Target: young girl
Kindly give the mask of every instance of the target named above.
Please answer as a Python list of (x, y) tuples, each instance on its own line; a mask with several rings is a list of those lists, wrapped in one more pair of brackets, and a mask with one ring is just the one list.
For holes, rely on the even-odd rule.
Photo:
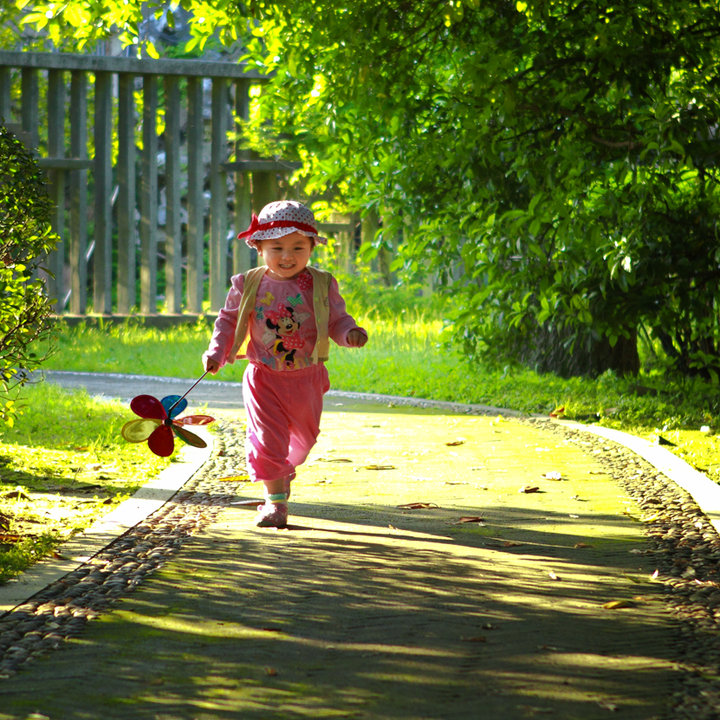
[(367, 334), (346, 311), (336, 280), (328, 273), (307, 265), (316, 242), (325, 244), (328, 240), (318, 235), (313, 212), (295, 200), (267, 204), (240, 236), (263, 257), (265, 265), (233, 277), (224, 308), (219, 311), (208, 350), (203, 355), (204, 368), (213, 374), (237, 357), (246, 357), (250, 360), (243, 377), (243, 398), (247, 414), (247, 461), (251, 480), (264, 483), (266, 500), (258, 509), (255, 524), (262, 527), (287, 527), (287, 503), (296, 467), (304, 462), (317, 439), (324, 393), (330, 388), (325, 362), (328, 354), (328, 337), (341, 346), (362, 347), (367, 341)]

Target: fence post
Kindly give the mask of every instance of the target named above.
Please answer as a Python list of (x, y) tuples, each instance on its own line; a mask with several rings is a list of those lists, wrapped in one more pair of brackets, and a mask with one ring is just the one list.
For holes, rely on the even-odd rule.
[[(87, 197), (88, 169), (78, 169), (70, 175), (69, 261), (70, 269), (70, 312), (76, 315), (85, 314), (87, 307), (87, 241), (88, 207)], [(76, 158), (87, 159), (87, 73), (75, 70), (71, 72), (70, 107), (71, 155)]]
[(157, 161), (158, 144), (156, 123), (158, 102), (157, 97), (157, 75), (143, 75), (143, 100), (142, 129), (143, 147), (141, 164), (142, 168), (140, 201), (141, 207), (140, 235), (141, 243), (141, 263), (140, 270), (141, 292), (141, 313), (153, 316), (157, 311)]
[(117, 169), (118, 195), (117, 205), (118, 239), (118, 276), (117, 307), (120, 314), (128, 314), (137, 301), (136, 294), (136, 243), (137, 239), (136, 222), (136, 166), (134, 76), (122, 72), (118, 78), (118, 146)]
[(0, 122), (4, 122), (7, 126), (10, 122), (10, 69), (6, 67), (0, 67)]
[(181, 187), (180, 180), (180, 146), (181, 142), (180, 123), (180, 92), (178, 80), (175, 76), (166, 76), (164, 81), (166, 101), (166, 116), (164, 138), (166, 205), (165, 234), (165, 293), (167, 312), (180, 315), (182, 308), (182, 277), (181, 273), (182, 247), (180, 212)]
[[(64, 258), (65, 196), (65, 170), (60, 167), (56, 167), (49, 172), (50, 186), (50, 196), (53, 203), (52, 227), (60, 240), (48, 259), (48, 263), (51, 274), (47, 281), (49, 297), (54, 300), (55, 312), (62, 311), (65, 305)], [(48, 75), (48, 95), (47, 99), (48, 125), (48, 154), (50, 158), (57, 161), (65, 156), (65, 95), (64, 74), (61, 70), (51, 69)]]
[(108, 72), (100, 71), (95, 74), (95, 103), (94, 126), (95, 157), (94, 172), (95, 212), (93, 267), (93, 311), (100, 314), (110, 314), (112, 310), (111, 284), (112, 276), (112, 219), (111, 215), (112, 177), (112, 75)]
[[(251, 221), (252, 207), (251, 176), (247, 171), (240, 170), (235, 172), (235, 230), (232, 243), (233, 251), (233, 273), (238, 274), (251, 268), (251, 256), (250, 249), (243, 239), (238, 239), (237, 235), (248, 227)], [(249, 119), (249, 81), (244, 78), (235, 82), (235, 110), (238, 122), (241, 126), (238, 130), (242, 130), (242, 124)], [(250, 153), (242, 148), (242, 137), (238, 131), (239, 138), (235, 145), (236, 160), (248, 159)]]
[(187, 205), (188, 218), (187, 235), (187, 306), (190, 313), (202, 313), (204, 293), (204, 233), (203, 170), (203, 91), (202, 78), (190, 77), (187, 84), (188, 106), (187, 135), (188, 157), (188, 182)]
[(212, 83), (211, 116), (212, 114), (210, 179), (211, 193), (210, 222), (210, 248), (209, 252), (210, 266), (210, 301), (212, 310), (217, 310), (223, 306), (227, 288), (228, 213), (227, 208), (227, 174), (221, 166), (226, 159), (227, 151), (227, 81), (223, 78), (214, 78)]

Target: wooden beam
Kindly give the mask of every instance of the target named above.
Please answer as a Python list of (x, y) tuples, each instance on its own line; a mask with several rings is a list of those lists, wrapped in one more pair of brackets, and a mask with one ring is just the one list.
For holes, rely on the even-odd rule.
[(266, 80), (270, 77), (249, 69), (243, 63), (196, 60), (166, 59), (143, 59), (67, 53), (45, 53), (6, 51), (0, 51), (0, 66), (24, 68), (71, 70), (83, 70), (89, 72), (127, 73), (138, 75), (170, 75), (192, 77), (246, 78), (259, 81)]

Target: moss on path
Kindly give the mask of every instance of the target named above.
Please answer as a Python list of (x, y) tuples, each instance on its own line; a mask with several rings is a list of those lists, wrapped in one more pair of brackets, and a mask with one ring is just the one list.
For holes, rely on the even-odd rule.
[[(446, 415), (436, 411), (337, 404), (325, 412), (322, 439), (293, 487), (290, 529), (280, 531), (255, 528), (245, 505), (231, 505), (214, 525), (188, 542), (171, 562), (71, 643), (0, 686), (0, 718), (23, 718), (33, 711), (52, 720), (110, 719), (331, 718), (481, 718), (508, 720), (532, 717), (572, 719), (660, 717), (668, 701), (676, 666), (673, 654), (674, 626), (662, 603), (662, 587), (650, 579), (653, 571), (635, 508), (589, 453), (529, 423), (485, 417)], [(258, 489), (247, 485), (245, 499)]]

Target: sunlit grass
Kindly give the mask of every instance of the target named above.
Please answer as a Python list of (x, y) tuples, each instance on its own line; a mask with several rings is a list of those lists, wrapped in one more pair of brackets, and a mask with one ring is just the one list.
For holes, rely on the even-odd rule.
[(84, 392), (69, 392), (48, 384), (26, 385), (18, 399), (24, 410), (12, 427), (3, 426), (0, 438), (0, 582), (20, 572), (36, 560), (50, 552), (57, 544), (89, 526), (100, 515), (109, 511), (167, 465), (168, 461), (125, 442), (120, 435), (120, 427), (133, 416), (121, 403), (92, 399)]

